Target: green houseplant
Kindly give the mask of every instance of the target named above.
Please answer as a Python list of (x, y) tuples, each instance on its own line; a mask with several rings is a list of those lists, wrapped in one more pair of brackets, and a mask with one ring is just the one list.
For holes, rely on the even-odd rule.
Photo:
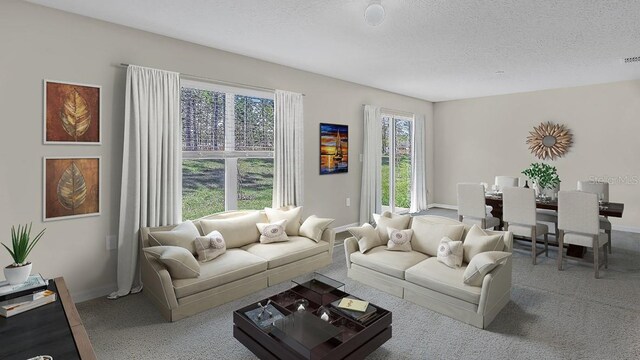
[(549, 164), (543, 163), (532, 163), (528, 168), (522, 171), (522, 174), (528, 177), (533, 183), (535, 188), (537, 185), (541, 190), (548, 189), (553, 189), (559, 185), (561, 181), (557, 173), (557, 169)]
[(11, 285), (14, 285), (22, 283), (26, 281), (31, 272), (32, 267), (32, 263), (27, 261), (27, 257), (42, 237), (44, 233), (44, 229), (31, 239), (32, 224), (24, 225), (24, 227), (19, 224), (17, 230), (13, 225), (11, 229), (11, 237), (12, 241), (11, 248), (3, 243), (2, 244), (10, 254), (14, 262), (14, 263), (4, 268), (4, 273), (5, 277)]

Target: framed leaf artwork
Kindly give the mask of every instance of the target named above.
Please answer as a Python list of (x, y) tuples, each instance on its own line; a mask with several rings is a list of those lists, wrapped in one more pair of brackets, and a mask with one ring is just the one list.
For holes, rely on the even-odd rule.
[(96, 85), (78, 84), (56, 81), (44, 80), (44, 144), (90, 144), (97, 145), (101, 144), (101, 87)]
[(348, 125), (321, 123), (320, 126), (320, 175), (342, 173), (348, 173), (348, 142), (349, 138), (348, 133)]
[(44, 176), (43, 187), (43, 221), (47, 221), (99, 215), (101, 210), (100, 189), (101, 157), (44, 157), (43, 162), (43, 172)]

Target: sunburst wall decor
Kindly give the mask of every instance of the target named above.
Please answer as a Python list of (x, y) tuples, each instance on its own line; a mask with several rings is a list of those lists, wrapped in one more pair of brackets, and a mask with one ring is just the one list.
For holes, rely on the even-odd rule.
[(536, 157), (543, 160), (548, 159), (554, 160), (565, 155), (572, 143), (572, 135), (569, 129), (563, 125), (546, 122), (536, 126), (527, 138), (526, 144), (528, 144), (531, 151)]

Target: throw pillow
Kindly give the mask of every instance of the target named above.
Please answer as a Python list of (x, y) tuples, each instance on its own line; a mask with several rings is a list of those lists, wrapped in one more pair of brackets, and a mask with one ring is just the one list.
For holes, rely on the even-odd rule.
[(481, 286), (485, 275), (487, 274), (499, 265), (507, 261), (507, 260), (511, 255), (511, 253), (499, 251), (486, 251), (488, 252), (483, 252), (476, 255), (472, 258), (465, 271), (463, 277), (463, 282), (468, 285), (477, 286)]
[(413, 230), (409, 229), (400, 230), (389, 227), (387, 227), (388, 234), (389, 240), (387, 243), (387, 250), (396, 251), (412, 251), (411, 243), (411, 239), (413, 234)]
[(389, 240), (389, 235), (387, 229), (388, 227), (396, 229), (403, 230), (407, 228), (411, 219), (410, 215), (402, 215), (391, 218), (382, 216), (378, 219), (376, 229), (382, 242), (385, 243)]
[(194, 241), (197, 236), (201, 236), (196, 226), (190, 221), (186, 221), (167, 231), (157, 231), (149, 233), (149, 241), (152, 246), (177, 246), (182, 247), (188, 250), (195, 255), (196, 251), (194, 244)]
[(414, 217), (411, 228), (414, 232), (412, 242), (412, 246), (413, 250), (418, 251), (430, 256), (437, 256), (438, 249), (442, 238), (447, 237), (454, 241), (460, 241), (464, 232), (464, 224), (452, 225), (436, 223), (424, 220), (419, 217)]
[(219, 231), (214, 231), (204, 236), (197, 236), (194, 242), (196, 250), (198, 255), (198, 259), (203, 262), (212, 260), (226, 252), (226, 244), (223, 237)]
[(303, 222), (299, 229), (299, 235), (307, 237), (317, 242), (320, 240), (324, 231), (334, 220), (329, 218), (320, 218), (314, 215), (311, 215)]
[(365, 253), (369, 250), (375, 247), (385, 244), (381, 241), (377, 231), (370, 224), (366, 223), (360, 227), (356, 227), (348, 228), (347, 231), (353, 235), (358, 241), (359, 250), (361, 253)]
[(278, 242), (288, 241), (289, 239), (286, 233), (285, 229), (288, 221), (284, 219), (282, 220), (270, 223), (257, 223), (256, 225), (261, 234), (259, 241), (264, 244)]
[(460, 267), (462, 265), (463, 257), (463, 245), (462, 241), (454, 241), (447, 237), (443, 237), (438, 248), (437, 256), (437, 260), (441, 262), (449, 267), (454, 268)]
[(474, 256), (482, 252), (491, 251), (502, 251), (504, 248), (504, 241), (502, 235), (489, 235), (477, 225), (473, 225), (466, 235), (463, 245), (464, 251), (464, 262), (469, 263)]
[(154, 246), (142, 249), (144, 252), (155, 258), (167, 267), (167, 269), (172, 279), (178, 279), (195, 278), (200, 275), (200, 266), (191, 252), (183, 247), (173, 246)]
[(286, 234), (290, 236), (298, 236), (299, 234), (300, 223), (301, 219), (302, 207), (298, 207), (288, 210), (281, 210), (269, 208), (264, 209), (268, 219), (271, 223), (282, 220), (287, 220)]
[(250, 213), (226, 218), (212, 219), (203, 219), (199, 221), (204, 234), (208, 234), (215, 230), (219, 231), (224, 238), (227, 248), (238, 248), (259, 241), (260, 233), (256, 227), (256, 224), (265, 221), (266, 217), (258, 211)]
[(377, 224), (380, 218), (383, 217), (391, 218), (394, 217), (395, 214), (393, 214), (389, 211), (385, 211), (380, 214), (377, 214), (373, 213), (372, 215), (375, 223)]

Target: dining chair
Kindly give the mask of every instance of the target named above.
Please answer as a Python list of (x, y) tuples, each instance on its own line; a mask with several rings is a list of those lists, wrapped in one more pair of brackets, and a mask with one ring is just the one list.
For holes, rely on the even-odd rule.
[[(513, 187), (510, 188), (505, 188), (503, 192), (503, 218), (505, 230), (512, 232), (514, 236), (519, 236), (531, 239), (532, 244), (531, 247), (532, 263), (536, 265), (537, 256), (544, 252), (548, 257), (548, 226), (537, 222), (535, 193), (533, 189)], [(544, 235), (544, 249), (538, 253), (536, 244), (537, 236)]]
[[(597, 195), (599, 200), (606, 203), (609, 201), (609, 183), (604, 182), (586, 181), (577, 181), (577, 190), (595, 194)], [(608, 250), (611, 255), (611, 241), (612, 225), (609, 219), (605, 216), (600, 216), (600, 229), (604, 230), (607, 235), (609, 243), (609, 248)]]
[(485, 199), (485, 193), (483, 185), (471, 183), (458, 183), (457, 188), (458, 215), (459, 221), (469, 224), (474, 224), (478, 225), (483, 229), (499, 227), (500, 223), (500, 219), (492, 216), (488, 216), (486, 212)]
[[(537, 221), (542, 222), (552, 223), (554, 226), (554, 234), (557, 242), (558, 234), (558, 224), (557, 211), (553, 210), (543, 209), (536, 209)], [(560, 187), (558, 183), (554, 189), (545, 189), (542, 191), (546, 191), (546, 195), (553, 195), (557, 196)]]
[[(607, 235), (600, 232), (599, 219), (599, 210), (598, 197), (596, 194), (580, 191), (560, 191), (558, 203), (559, 211), (559, 217), (558, 215), (560, 236), (559, 235), (558, 269), (562, 271), (563, 267), (562, 257), (563, 255), (563, 244), (570, 244), (593, 248), (594, 258), (594, 266), (595, 278), (599, 278), (599, 270), (601, 266), (599, 258), (599, 251), (601, 247), (610, 246)], [(607, 248), (603, 249), (604, 257), (604, 269), (608, 268)]]
[(519, 179), (518, 177), (506, 176), (495, 176), (494, 184), (498, 186), (499, 191), (503, 191), (504, 188), (511, 187), (518, 187), (519, 183)]

